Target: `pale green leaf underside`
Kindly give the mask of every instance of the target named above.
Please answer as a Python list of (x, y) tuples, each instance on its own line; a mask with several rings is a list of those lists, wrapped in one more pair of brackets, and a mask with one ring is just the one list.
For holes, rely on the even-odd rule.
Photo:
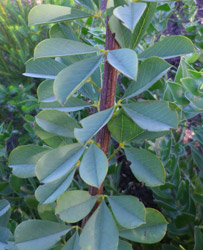
[(35, 166), (37, 162), (42, 156), (48, 152), (49, 152), (49, 148), (41, 147), (42, 146), (28, 145), (24, 145), (26, 146), (22, 146), (18, 147), (12, 151), (9, 157), (9, 167), (13, 169), (13, 174), (19, 177), (24, 178), (34, 177), (35, 175)]
[(182, 36), (171, 36), (163, 39), (163, 40), (156, 43), (151, 47), (145, 50), (145, 51), (138, 55), (139, 59), (145, 59), (149, 57), (156, 56), (166, 59), (184, 55), (187, 54), (193, 53), (195, 52), (195, 48), (191, 40), (186, 37)]
[(107, 59), (110, 64), (120, 72), (131, 79), (135, 80), (136, 82), (137, 76), (138, 61), (136, 52), (130, 49), (119, 49), (117, 50), (113, 50), (108, 52)]
[(91, 145), (87, 150), (82, 159), (79, 170), (80, 175), (83, 180), (84, 181), (91, 186), (93, 186), (99, 188), (102, 183), (103, 182), (108, 170), (108, 160), (106, 156), (103, 151), (94, 144), (91, 144)]
[(51, 248), (52, 247), (60, 240), (61, 236), (65, 235), (72, 228), (65, 225), (53, 222), (40, 220), (27, 220), (18, 225), (14, 233), (16, 245), (19, 250), (37, 250), (35, 249), (42, 250), (46, 250)]
[(78, 128), (80, 127), (78, 123), (68, 115), (66, 113), (56, 110), (43, 110), (45, 111), (41, 111), (35, 118), (36, 123), (43, 129), (48, 132), (54, 134), (61, 136), (67, 137), (74, 138), (74, 128)]
[(139, 67), (138, 73), (138, 77), (136, 82), (132, 82), (127, 89), (122, 99), (130, 98), (134, 96), (138, 95), (145, 91), (149, 88), (165, 74), (170, 69), (171, 65), (169, 64), (164, 60), (158, 57), (151, 57), (142, 62), (142, 63)]
[(35, 78), (54, 79), (57, 77), (55, 76), (67, 66), (63, 64), (58, 62), (53, 59), (47, 58), (43, 58), (39, 59), (35, 59), (37, 60), (31, 59), (26, 62), (26, 72), (22, 75)]
[(57, 101), (49, 103), (49, 102), (44, 103), (40, 103), (40, 109), (44, 110), (53, 109), (64, 112), (73, 112), (81, 110), (88, 107), (92, 106), (92, 104), (90, 103), (88, 103), (78, 98), (70, 97), (64, 106), (63, 106), (59, 103)]
[(167, 102), (159, 101), (161, 102), (155, 101), (151, 101), (149, 102), (139, 102), (131, 104), (127, 104), (123, 105), (123, 107), (126, 112), (131, 118), (135, 123), (136, 123), (142, 128), (149, 131), (165, 131), (170, 129), (171, 128), (177, 128), (178, 122), (178, 120), (177, 113), (169, 109), (169, 105)]
[(92, 197), (87, 191), (77, 190), (73, 190), (75, 191), (68, 191), (61, 195), (57, 201), (56, 214), (59, 215), (62, 220), (66, 222), (73, 223), (77, 222), (81, 220), (86, 216), (87, 216), (92, 209), (96, 202), (98, 198), (97, 196)]
[(38, 162), (36, 166), (36, 174), (39, 180), (44, 183), (48, 183), (56, 180), (63, 176), (72, 170), (72, 169), (81, 156), (84, 151), (84, 149), (80, 144), (76, 143), (75, 144), (71, 144), (63, 146), (57, 147), (59, 148), (54, 149), (42, 157)]
[(50, 39), (46, 39), (39, 43), (36, 47), (34, 53), (34, 57), (35, 59), (39, 58), (50, 57), (59, 57), (72, 55), (76, 55), (93, 53), (98, 52), (98, 48), (87, 45), (87, 44), (71, 40), (60, 38), (52, 38)]
[(95, 71), (101, 62), (102, 58), (102, 56), (94, 56), (96, 57), (91, 57), (80, 61), (73, 64), (67, 67), (58, 74), (54, 82), (54, 94), (57, 100), (62, 104), (64, 104), (78, 89), (82, 87), (82, 86), (90, 75)]
[(55, 5), (47, 4), (40, 4), (42, 5), (35, 6), (30, 12), (28, 18), (28, 24), (30, 25), (34, 25), (50, 23), (58, 22), (63, 21), (76, 19), (83, 18), (91, 16), (91, 14), (86, 13), (79, 10), (68, 7)]
[(80, 122), (82, 126), (81, 130), (76, 128), (74, 131), (75, 136), (80, 143), (83, 144), (84, 144), (99, 131), (102, 127), (106, 125), (110, 119), (113, 113), (114, 109), (114, 107), (111, 108), (97, 113), (96, 113), (85, 118), (80, 121)]
[(113, 14), (120, 20), (121, 20), (124, 26), (133, 32), (133, 31), (135, 27), (145, 10), (147, 5), (144, 3), (130, 3), (132, 4), (121, 6), (120, 6), (114, 9)]
[(129, 230), (124, 230), (120, 231), (120, 236), (124, 238), (135, 242), (148, 244), (152, 244), (160, 241), (164, 236), (166, 232), (167, 226), (167, 222), (162, 214), (156, 210), (151, 208), (146, 208), (146, 224), (139, 227), (135, 229)]
[(145, 223), (145, 209), (143, 204), (136, 198), (132, 196), (109, 196), (108, 199), (113, 213), (115, 217), (118, 222), (122, 227), (130, 229), (135, 228)]
[(165, 171), (163, 165), (158, 157), (157, 157), (152, 153), (146, 150), (133, 148), (129, 148), (125, 148), (125, 151), (127, 158), (131, 163), (130, 167), (135, 177), (140, 181), (145, 183), (146, 185), (151, 187), (163, 185), (165, 182)]
[(73, 171), (52, 182), (39, 186), (36, 190), (35, 194), (36, 198), (40, 203), (41, 204), (45, 204), (53, 202), (61, 195), (67, 190), (71, 183), (73, 179), (75, 172), (75, 170), (73, 170)]
[(118, 245), (118, 232), (113, 218), (109, 210), (104, 201), (103, 200), (97, 209), (87, 222), (80, 236), (79, 245), (80, 243), (81, 250), (93, 249), (96, 250), (113, 250), (117, 249)]

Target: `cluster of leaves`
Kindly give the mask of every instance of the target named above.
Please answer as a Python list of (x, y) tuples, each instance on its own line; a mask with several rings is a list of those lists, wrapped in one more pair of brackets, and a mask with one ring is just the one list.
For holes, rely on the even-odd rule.
[[(153, 244), (160, 241), (166, 233), (167, 221), (159, 211), (144, 206), (137, 198), (130, 196), (114, 195), (114, 191), (103, 195), (92, 196), (86, 191), (89, 185), (98, 189), (109, 175), (115, 171), (111, 164), (120, 149), (131, 163), (130, 167), (135, 177), (153, 190), (157, 200), (169, 222), (169, 234), (174, 240), (174, 245), (183, 244), (185, 246), (189, 243), (182, 238), (174, 239), (178, 230), (181, 235), (187, 235), (190, 228), (187, 224), (199, 225), (201, 221), (194, 221), (197, 215), (191, 205), (194, 200), (201, 203), (201, 175), (192, 169), (197, 165), (200, 169), (202, 157), (195, 145), (184, 145), (191, 148), (193, 160), (189, 167), (175, 158), (183, 156), (182, 145), (179, 145), (171, 128), (177, 129), (179, 123), (200, 113), (202, 109), (202, 96), (201, 73), (190, 66), (183, 57), (174, 82), (166, 81), (163, 77), (172, 66), (163, 59), (194, 53), (195, 49), (191, 41), (182, 36), (176, 36), (164, 38), (137, 55), (135, 51), (139, 52), (138, 45), (147, 29), (156, 11), (158, 1), (145, 1), (149, 3), (132, 3), (125, 5), (125, 1), (109, 1), (108, 6), (109, 24), (121, 49), (104, 51), (104, 37), (101, 20), (100, 1), (91, 1), (79, 0), (84, 7), (80, 9), (53, 5), (41, 5), (32, 9), (29, 16), (29, 24), (33, 25), (57, 22), (50, 28), (50, 37), (37, 45), (33, 58), (26, 62), (26, 76), (47, 79), (38, 86), (38, 99), (42, 110), (36, 117), (34, 123), (35, 132), (44, 143), (38, 146), (34, 145), (20, 146), (12, 152), (9, 159), (9, 165), (12, 170), (16, 191), (31, 194), (35, 191), (36, 198), (27, 196), (27, 214), (23, 211), (25, 221), (16, 227), (14, 241), (7, 227), (10, 212), (9, 204), (5, 199), (0, 202), (0, 246), (10, 249), (64, 249), (125, 250), (133, 248), (129, 242)], [(102, 83), (103, 63), (105, 56), (108, 63), (120, 72), (117, 88), (116, 106), (100, 112), (99, 106)], [(95, 139), (97, 133), (106, 123), (112, 135), (120, 146), (110, 155), (105, 155)], [(165, 145), (162, 141), (160, 154), (150, 141), (168, 134), (169, 130), (174, 136)], [(196, 241), (195, 250), (201, 245), (201, 232), (199, 226), (195, 230)], [(91, 212), (96, 205), (96, 209), (83, 228), (80, 228), (81, 220)], [(26, 190), (18, 189), (21, 178), (27, 178)], [(201, 144), (201, 128), (193, 128)], [(41, 218), (42, 220), (26, 220), (30, 212), (33, 218)], [(162, 249), (177, 249), (171, 245), (163, 245)], [(91, 107), (97, 108), (97, 113), (90, 115)], [(186, 175), (188, 170), (188, 177), (179, 182), (181, 174)], [(85, 17), (85, 21), (71, 21)], [(9, 222), (9, 229), (13, 232), (12, 224)], [(181, 201), (174, 205), (174, 198)], [(161, 155), (162, 162), (155, 154)], [(188, 183), (192, 178), (194, 184)], [(38, 181), (42, 184), (36, 188)], [(87, 25), (94, 26), (87, 29)]]

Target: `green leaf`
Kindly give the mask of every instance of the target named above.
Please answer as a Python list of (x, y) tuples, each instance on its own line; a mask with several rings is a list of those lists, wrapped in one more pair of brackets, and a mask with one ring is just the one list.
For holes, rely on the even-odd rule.
[(34, 128), (35, 132), (40, 139), (44, 141), (47, 145), (53, 148), (55, 148), (59, 146), (62, 146), (67, 144), (71, 144), (73, 140), (71, 138), (59, 136), (48, 132), (44, 130), (35, 122), (34, 123)]
[(13, 174), (19, 177), (24, 178), (34, 177), (35, 175), (35, 166), (37, 162), (42, 156), (48, 152), (49, 152), (49, 148), (39, 146), (31, 145), (24, 145), (26, 146), (22, 146), (18, 147), (12, 151), (9, 157), (9, 167), (13, 169)]
[(40, 217), (42, 220), (53, 221), (53, 222), (57, 222), (60, 220), (56, 217), (55, 213), (55, 209), (56, 205), (54, 201), (53, 203), (44, 204), (40, 204), (38, 205), (38, 209), (37, 209)]
[(88, 185), (93, 186), (99, 188), (104, 180), (108, 170), (108, 160), (106, 156), (102, 150), (94, 144), (91, 144), (91, 145), (88, 149), (84, 155), (80, 165), (79, 171), (80, 175), (84, 182), (86, 182)]
[(47, 250), (54, 246), (60, 239), (65, 234), (70, 231), (71, 227), (69, 227), (65, 225), (53, 222), (40, 220), (27, 220), (18, 225), (15, 231), (15, 240), (18, 250)]
[(74, 128), (78, 128), (80, 127), (78, 123), (68, 115), (66, 113), (56, 110), (43, 110), (45, 111), (41, 111), (35, 118), (36, 123), (44, 130), (50, 133), (55, 134), (61, 136), (67, 137), (74, 138)]
[(119, 20), (112, 15), (110, 19), (109, 23), (112, 33), (115, 33), (115, 37), (119, 44), (122, 48), (128, 48), (135, 49), (135, 48), (138, 44), (146, 31), (151, 22), (155, 12), (156, 12), (156, 8), (157, 4), (155, 3), (150, 3), (146, 5), (148, 6), (147, 7), (139, 21), (136, 26), (133, 33), (122, 25)]
[(40, 83), (39, 87), (37, 89), (37, 94), (39, 102), (51, 102), (56, 101), (56, 100), (53, 93), (53, 86), (54, 80), (51, 80), (47, 79)]
[(40, 103), (40, 109), (45, 110), (52, 109), (64, 112), (73, 112), (81, 110), (87, 107), (93, 106), (91, 105), (93, 104), (85, 102), (81, 99), (73, 97), (70, 97), (64, 106), (63, 106), (59, 103), (56, 101), (57, 102), (45, 103)]
[(164, 60), (160, 58), (156, 57), (151, 57), (142, 62), (139, 66), (137, 82), (132, 82), (125, 92), (123, 99), (130, 98), (132, 97), (140, 94), (148, 89), (155, 83), (163, 76), (166, 74), (169, 69), (170, 69), (171, 65), (169, 64)]
[(203, 157), (202, 153), (195, 147), (196, 146), (190, 145), (192, 153), (192, 157), (194, 162), (199, 168), (203, 173)]
[(101, 7), (102, 0), (93, 0), (93, 1), (96, 5), (99, 10)]
[(91, 1), (92, 0), (75, 0), (75, 2), (76, 2), (91, 10), (94, 10), (94, 7)]
[(113, 13), (118, 19), (122, 21), (123, 25), (127, 27), (131, 32), (133, 32), (136, 25), (143, 14), (147, 6), (145, 3), (131, 3), (131, 4), (123, 6), (120, 6), (114, 9)]
[(177, 103), (178, 104), (183, 106), (189, 104), (189, 102), (185, 97), (185, 90), (183, 86), (177, 83), (171, 82), (169, 81), (167, 82), (170, 90), (173, 97), (173, 98)]
[(139, 181), (144, 182), (148, 186), (153, 187), (163, 185), (165, 182), (165, 178), (166, 176), (164, 168), (162, 163), (158, 157), (157, 157), (152, 153), (144, 149), (138, 149), (130, 147), (131, 148), (125, 148), (126, 157), (131, 163), (130, 167), (134, 175)]
[(65, 25), (60, 23), (56, 23), (58, 24), (55, 24), (51, 27), (49, 32), (50, 38), (63, 38), (70, 39), (76, 41), (78, 41), (77, 37), (74, 33), (73, 30), (73, 26), (72, 28), (71, 24), (67, 23)]
[(174, 220), (175, 224), (177, 228), (182, 228), (188, 225), (189, 224), (193, 223), (195, 219), (195, 216), (192, 214), (185, 212), (180, 212), (182, 213), (178, 214)]
[(113, 250), (117, 249), (118, 243), (118, 232), (113, 218), (109, 210), (104, 201), (103, 200), (97, 209), (87, 222), (80, 236), (80, 244), (81, 250), (93, 249), (96, 250)]
[(98, 198), (97, 196), (92, 197), (87, 191), (78, 190), (74, 190), (72, 191), (68, 191), (61, 195), (57, 201), (56, 213), (62, 220), (66, 222), (73, 223), (77, 222), (81, 220), (86, 216), (87, 216), (94, 206)]
[(40, 59), (36, 59), (38, 60), (31, 59), (26, 62), (26, 71), (23, 75), (25, 76), (37, 78), (51, 79), (55, 79), (57, 74), (61, 71), (66, 67), (64, 64), (58, 62), (53, 59), (47, 58), (44, 58)]
[(192, 129), (195, 133), (195, 137), (196, 137), (198, 142), (203, 146), (203, 127), (199, 126), (197, 127), (192, 127)]
[(87, 45), (87, 44), (71, 40), (60, 38), (52, 38), (50, 39), (46, 39), (39, 43), (36, 47), (34, 53), (34, 57), (35, 59), (39, 58), (50, 57), (59, 57), (71, 55), (76, 55), (93, 53), (98, 52), (98, 48)]
[(11, 211), (10, 210), (10, 205), (8, 201), (4, 199), (0, 200), (0, 227), (7, 227), (9, 220)]
[(83, 147), (78, 143), (74, 143), (76, 144), (72, 144), (64, 146), (59, 147), (53, 150), (52, 150), (41, 158), (38, 162), (36, 166), (36, 174), (38, 178), (41, 182), (46, 183), (52, 182), (58, 179), (71, 171), (73, 167), (79, 159), (84, 151), (84, 147)]
[(2, 200), (0, 200), (0, 217), (4, 215), (8, 210), (9, 212), (10, 206), (10, 205), (8, 201), (4, 199)]
[(81, 129), (77, 129), (77, 127), (74, 131), (75, 136), (80, 143), (83, 144), (84, 144), (99, 131), (102, 127), (106, 125), (110, 119), (113, 113), (114, 109), (114, 107), (111, 108), (97, 113), (96, 113), (85, 118), (80, 121), (81, 124), (83, 128)]
[(203, 234), (200, 228), (196, 226), (195, 225), (194, 231), (194, 235), (195, 243), (194, 250), (202, 250), (203, 242)]
[(188, 100), (197, 108), (201, 110), (203, 110), (203, 97), (201, 97), (195, 96), (189, 92), (186, 92), (185, 95)]
[(34, 25), (51, 23), (63, 21), (78, 19), (88, 17), (92, 15), (78, 10), (77, 9), (73, 9), (69, 7), (55, 5), (47, 4), (42, 4), (37, 6), (36, 6), (33, 8), (31, 10), (28, 17), (28, 24), (29, 26)]
[(120, 49), (116, 50), (112, 50), (108, 52), (107, 59), (110, 64), (119, 71), (126, 76), (136, 81), (137, 77), (137, 73), (138, 63), (137, 55), (135, 51), (128, 49)]
[(101, 62), (102, 58), (102, 56), (94, 56), (96, 57), (91, 57), (80, 61), (73, 64), (67, 67), (58, 74), (54, 82), (54, 93), (56, 97), (57, 100), (62, 104), (64, 104), (78, 89), (82, 87), (82, 86), (90, 75), (94, 72)]
[(143, 204), (136, 198), (132, 196), (112, 196), (108, 197), (108, 200), (112, 209), (112, 211), (117, 221), (121, 226), (125, 228), (132, 229), (138, 227), (143, 224), (145, 224), (145, 208)]
[(151, 208), (146, 208), (146, 224), (139, 227), (135, 229), (128, 230), (124, 230), (120, 231), (120, 236), (124, 238), (135, 242), (147, 244), (152, 244), (161, 241), (164, 236), (166, 232), (167, 226), (167, 222), (162, 214), (156, 210)]
[(119, 240), (119, 243), (118, 250), (133, 250), (132, 245), (129, 243), (125, 241), (121, 240)]
[(10, 237), (12, 236), (10, 231), (6, 228), (2, 227), (0, 227), (0, 249), (5, 250), (3, 249), (8, 249), (8, 241), (9, 237)]
[(53, 202), (61, 195), (67, 190), (71, 183), (73, 179), (75, 172), (75, 170), (73, 170), (73, 171), (69, 173), (54, 181), (40, 186), (37, 188), (35, 194), (36, 198), (40, 203), (41, 204), (45, 204)]
[(186, 77), (188, 78), (183, 78), (180, 80), (182, 84), (185, 88), (187, 90), (192, 94), (196, 96), (201, 96), (202, 92), (201, 94), (200, 88), (202, 83), (200, 80), (196, 80), (190, 77)]
[(169, 107), (169, 103), (161, 101), (148, 101), (144, 102), (139, 102), (131, 104), (127, 104), (123, 105), (122, 106), (126, 112), (132, 119), (135, 123), (136, 123), (142, 128), (151, 131), (165, 131), (170, 129), (171, 128), (176, 128), (177, 130), (178, 120), (177, 113), (173, 111), (171, 111)]
[(37, 90), (38, 99), (41, 103), (40, 104), (40, 109), (46, 110), (49, 109), (53, 109), (58, 110), (64, 112), (72, 112), (77, 111), (83, 109), (92, 105), (91, 103), (86, 102), (79, 98), (74, 97), (70, 97), (70, 98), (63, 107), (58, 101), (57, 103), (56, 99), (53, 93), (53, 85), (54, 81), (52, 80), (44, 80), (39, 86)]
[(64, 246), (62, 249), (63, 250), (80, 250), (79, 243), (79, 236), (78, 232), (75, 232), (74, 234), (68, 241)]
[(169, 132), (164, 131), (162, 132), (150, 132), (142, 129), (125, 113), (123, 109), (120, 109), (120, 110), (116, 112), (108, 124), (108, 128), (115, 140), (117, 140), (119, 143), (124, 142), (126, 143), (132, 140), (137, 142), (145, 139), (152, 140), (159, 137), (163, 136)]
[(171, 36), (163, 39), (163, 40), (156, 43), (151, 47), (147, 49), (138, 56), (140, 60), (141, 59), (145, 59), (149, 57), (156, 56), (166, 59), (184, 55), (187, 54), (193, 53), (195, 52), (195, 48), (192, 42), (187, 37), (181, 36)]
[(128, 142), (132, 140), (138, 135), (143, 132), (145, 131), (142, 129), (133, 122), (133, 120), (128, 117), (123, 110), (124, 109), (120, 109), (119, 111), (115, 113), (111, 120), (110, 120), (108, 124), (108, 128), (110, 131), (112, 135), (119, 143), (122, 142)]

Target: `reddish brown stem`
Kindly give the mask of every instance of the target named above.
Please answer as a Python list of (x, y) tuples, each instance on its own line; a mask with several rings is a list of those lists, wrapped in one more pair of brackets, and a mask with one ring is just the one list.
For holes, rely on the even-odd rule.
[[(118, 73), (116, 69), (111, 66), (107, 61), (107, 58), (105, 57), (104, 71), (103, 78), (103, 82), (101, 94), (100, 105), (100, 111), (105, 110), (110, 108), (114, 106), (115, 100), (115, 95), (117, 80)], [(103, 151), (107, 156), (108, 158), (108, 154), (109, 148), (111, 135), (106, 125), (99, 132), (97, 135), (97, 141), (100, 145)], [(106, 33), (106, 43), (105, 50), (111, 50), (118, 49), (118, 45), (115, 39), (115, 35), (111, 33), (111, 31), (108, 24), (109, 20), (108, 16), (106, 19), (107, 26)], [(89, 193), (93, 196), (102, 194), (103, 190), (103, 182), (99, 189), (94, 187), (89, 186)], [(84, 219), (82, 223), (82, 228), (95, 210), (99, 206), (99, 202), (97, 202), (95, 206), (89, 215), (85, 218)]]
[[(114, 106), (115, 100), (115, 94), (117, 81), (117, 77), (118, 73), (116, 69), (111, 66), (107, 61), (107, 58), (105, 57), (104, 71), (103, 80), (100, 103), (100, 111), (105, 110), (110, 108)], [(104, 153), (108, 156), (108, 153), (111, 135), (107, 127), (108, 126), (106, 126), (101, 129), (97, 135), (97, 143), (99, 143)], [(106, 42), (105, 50), (111, 50), (118, 49), (118, 45), (115, 39), (115, 35), (111, 33), (111, 31), (108, 24), (109, 18), (107, 18)], [(89, 187), (89, 191), (92, 196), (102, 194), (103, 188), (103, 183), (99, 189), (94, 187)]]

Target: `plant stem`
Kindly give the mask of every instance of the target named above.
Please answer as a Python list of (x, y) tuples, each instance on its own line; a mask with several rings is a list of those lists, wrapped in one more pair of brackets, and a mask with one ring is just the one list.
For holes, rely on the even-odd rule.
[[(105, 110), (110, 108), (114, 106), (115, 102), (115, 95), (117, 80), (118, 73), (116, 69), (111, 66), (107, 61), (107, 58), (105, 57), (104, 71), (103, 78), (103, 83), (101, 92), (100, 107), (100, 111)], [(101, 148), (108, 158), (108, 154), (111, 136), (111, 135), (106, 125), (99, 132), (97, 135), (97, 143), (99, 143)], [(111, 33), (111, 31), (108, 24), (109, 20), (109, 16), (106, 19), (106, 43), (105, 50), (111, 50), (118, 49), (118, 45), (115, 39), (115, 35)], [(89, 186), (89, 193), (93, 196), (97, 195), (101, 195), (103, 191), (103, 182), (102, 185), (98, 188)], [(83, 227), (99, 205), (98, 201), (92, 210), (89, 215), (88, 215), (83, 219), (82, 226)]]
[[(116, 69), (111, 66), (107, 61), (107, 60), (106, 56), (105, 58), (103, 81), (102, 89), (101, 94), (100, 107), (100, 111), (108, 109), (114, 106), (115, 102), (115, 93), (118, 73)], [(108, 158), (108, 155), (109, 147), (111, 135), (107, 127), (108, 126), (106, 126), (101, 129), (97, 135), (97, 143), (99, 143), (101, 148)], [(112, 34), (108, 24), (109, 18), (108, 16), (106, 19), (107, 26), (106, 29), (106, 43), (105, 50), (109, 50), (118, 49), (118, 45), (116, 41), (115, 42), (115, 38), (114, 34)], [(103, 190), (103, 184), (102, 184), (99, 189), (94, 187), (89, 187), (89, 191), (92, 196), (102, 194)]]

